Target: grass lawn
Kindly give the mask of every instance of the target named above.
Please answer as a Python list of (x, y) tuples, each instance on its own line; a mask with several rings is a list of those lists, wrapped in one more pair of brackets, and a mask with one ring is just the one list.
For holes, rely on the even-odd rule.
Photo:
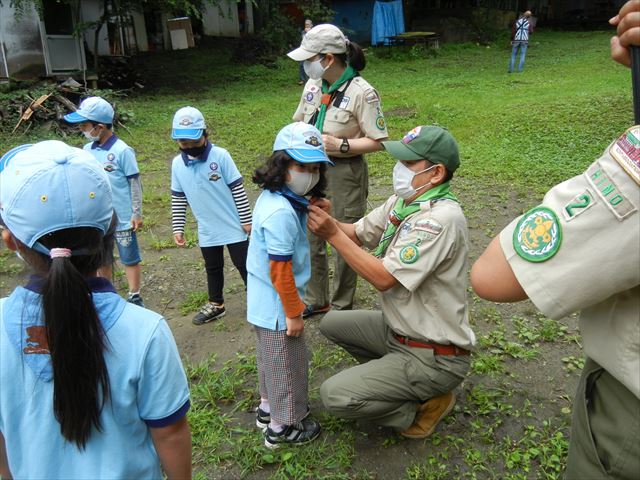
[[(255, 359), (250, 347), (222, 361), (213, 356), (205, 363), (188, 364), (193, 400), (190, 418), (193, 433), (196, 479), (218, 478), (447, 479), (457, 478), (560, 479), (566, 455), (571, 393), (582, 365), (575, 316), (562, 323), (542, 317), (530, 304), (512, 308), (483, 302), (470, 294), (474, 325), (480, 344), (454, 414), (425, 442), (408, 442), (387, 431), (357, 426), (318, 412), (325, 433), (316, 443), (306, 448), (266, 451), (252, 423), (251, 411), (256, 402)], [(552, 184), (579, 173), (632, 123), (630, 71), (609, 60), (609, 32), (539, 32), (533, 34), (523, 74), (507, 74), (510, 49), (506, 41), (494, 46), (443, 45), (437, 56), (410, 49), (368, 49), (365, 76), (379, 91), (391, 137), (397, 139), (416, 125), (436, 123), (450, 129), (460, 144), (462, 165), (454, 181), (454, 190), (460, 191), (472, 234), (472, 259), (516, 213), (530, 208)], [(193, 105), (203, 110), (213, 142), (229, 150), (246, 179), (270, 151), (276, 132), (290, 121), (302, 90), (296, 83), (298, 64), (284, 58), (269, 66), (239, 66), (230, 62), (226, 42), (216, 47), (140, 57), (140, 63), (148, 79), (145, 91), (122, 99), (119, 106), (133, 114), (134, 120), (119, 135), (136, 150), (143, 177), (146, 228), (163, 225), (167, 235), (147, 242), (158, 252), (157, 265), (169, 265), (169, 164), (177, 149), (169, 137), (172, 115), (180, 106)], [(325, 343), (312, 329), (312, 406), (318, 406), (318, 382), (352, 362), (341, 350)], [(368, 156), (373, 186), (371, 200), (376, 205), (389, 190), (393, 160), (383, 152)], [(27, 136), (0, 135), (0, 151), (42, 138), (34, 131)], [(185, 297), (176, 316), (188, 314), (202, 302), (202, 292)], [(373, 289), (359, 284), (359, 306), (377, 306)], [(8, 263), (6, 251), (0, 255), (0, 272), (13, 274), (15, 269)], [(220, 321), (212, 329), (222, 337), (230, 326)], [(71, 141), (81, 146), (80, 135)]]

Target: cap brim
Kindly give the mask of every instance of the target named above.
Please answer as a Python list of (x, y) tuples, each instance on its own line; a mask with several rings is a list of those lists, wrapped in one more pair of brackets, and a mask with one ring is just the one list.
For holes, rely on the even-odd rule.
[(76, 112), (73, 112), (68, 114), (63, 117), (66, 122), (71, 123), (78, 123), (90, 121), (89, 119), (81, 115)]
[(302, 48), (303, 47), (299, 47), (291, 51), (287, 55), (288, 57), (296, 61), (304, 61), (309, 59), (318, 54), (318, 52), (312, 52)]
[(323, 162), (328, 163), (331, 165), (335, 164), (327, 157), (325, 153), (319, 150), (297, 149), (285, 149), (288, 155), (292, 157), (295, 160), (301, 163), (314, 163)]
[(203, 134), (203, 129), (172, 129), (172, 139), (177, 140), (186, 139), (193, 140), (197, 140), (201, 138)]
[(395, 158), (399, 160), (406, 161), (413, 161), (422, 160), (425, 158), (419, 155), (409, 148), (406, 144), (401, 141), (383, 141), (382, 144), (386, 151)]

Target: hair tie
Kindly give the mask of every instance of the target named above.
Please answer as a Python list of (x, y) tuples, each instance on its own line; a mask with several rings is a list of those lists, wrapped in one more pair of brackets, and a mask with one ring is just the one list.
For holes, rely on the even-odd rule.
[(67, 258), (72, 256), (72, 252), (70, 249), (64, 248), (51, 248), (49, 254), (51, 259), (58, 258)]

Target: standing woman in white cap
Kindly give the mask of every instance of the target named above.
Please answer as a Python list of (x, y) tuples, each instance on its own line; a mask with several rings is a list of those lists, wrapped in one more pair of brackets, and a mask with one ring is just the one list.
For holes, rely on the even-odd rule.
[(116, 225), (110, 183), (103, 167), (91, 154), (58, 141), (48, 141), (15, 149), (0, 160), (0, 216), (3, 224), (2, 239), (6, 246), (20, 255), (35, 271), (29, 282), (0, 300), (0, 474), (2, 478), (134, 478), (163, 479), (161, 465), (169, 479), (191, 478), (191, 439), (186, 414), (190, 406), (188, 384), (171, 331), (160, 315), (123, 300), (108, 280), (97, 273), (111, 253)]
[[(332, 203), (334, 217), (342, 222), (354, 223), (364, 215), (368, 191), (368, 168), (363, 154), (382, 150), (381, 141), (387, 139), (388, 134), (377, 91), (358, 73), (365, 68), (366, 62), (363, 51), (357, 44), (350, 42), (336, 26), (329, 24), (322, 24), (314, 27), (306, 34), (300, 47), (288, 53), (289, 57), (297, 61), (303, 61), (305, 71), (309, 77), (293, 119), (312, 124), (321, 131), (326, 152), (335, 165), (327, 170), (328, 187), (327, 193)], [(329, 297), (329, 281), (326, 242), (311, 234), (312, 276), (306, 291), (304, 317), (328, 311), (332, 306), (337, 310), (352, 309), (357, 279), (357, 275), (338, 254), (335, 259), (333, 296)]]

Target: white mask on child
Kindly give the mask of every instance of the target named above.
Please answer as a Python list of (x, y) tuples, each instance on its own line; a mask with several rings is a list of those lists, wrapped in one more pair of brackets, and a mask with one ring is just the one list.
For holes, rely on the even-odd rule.
[(100, 136), (94, 136), (90, 134), (95, 130), (95, 127), (88, 131), (82, 131), (83, 135), (85, 136), (87, 140), (95, 142), (100, 140)]
[(290, 176), (290, 180), (286, 182), (286, 185), (290, 190), (298, 195), (303, 196), (313, 189), (320, 179), (320, 173), (299, 172), (290, 168), (288, 172)]

